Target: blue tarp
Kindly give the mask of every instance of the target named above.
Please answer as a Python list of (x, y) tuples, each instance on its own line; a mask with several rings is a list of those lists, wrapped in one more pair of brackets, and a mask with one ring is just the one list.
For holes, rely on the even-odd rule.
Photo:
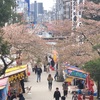
[[(65, 69), (64, 71), (67, 75), (77, 77), (77, 78), (81, 78), (86, 79), (87, 74), (82, 72), (81, 73), (81, 69), (75, 66), (70, 65), (66, 64), (67, 67), (68, 65), (68, 67), (76, 69), (77, 70)], [(77, 71), (78, 70), (80, 71)]]
[(7, 96), (7, 89), (8, 91), (7, 86), (4, 87), (6, 88), (1, 89), (0, 92), (0, 100), (6, 100)]

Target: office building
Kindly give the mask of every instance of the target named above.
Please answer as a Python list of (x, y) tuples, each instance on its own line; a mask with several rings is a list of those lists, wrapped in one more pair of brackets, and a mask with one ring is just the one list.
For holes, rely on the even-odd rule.
[(71, 20), (73, 25), (71, 26), (76, 26), (74, 25), (75, 23), (77, 27), (78, 25), (79, 27), (80, 22), (81, 24), (80, 19), (82, 16), (83, 9), (84, 3), (85, 0), (56, 0), (56, 13), (57, 19), (62, 19), (60, 20), (69, 19)]
[(44, 12), (42, 11), (44, 11), (43, 7), (43, 3), (38, 3), (36, 0), (35, 2), (31, 4), (31, 11), (34, 15), (34, 23), (36, 23), (40, 21), (42, 21), (42, 19), (41, 19)]
[(15, 9), (16, 13), (17, 13), (23, 16), (24, 19), (27, 23), (28, 19), (28, 6), (27, 2), (24, 1), (26, 0), (16, 0), (16, 5), (17, 5)]
[(43, 3), (38, 3), (37, 7), (38, 11), (38, 14), (43, 14), (44, 9), (43, 8)]

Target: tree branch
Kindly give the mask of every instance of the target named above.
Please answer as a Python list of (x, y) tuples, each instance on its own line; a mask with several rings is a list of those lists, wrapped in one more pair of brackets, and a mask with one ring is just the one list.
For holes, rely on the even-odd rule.
[[(84, 33), (82, 31), (82, 34), (87, 41), (92, 45), (92, 48), (94, 46), (92, 42), (88, 39)], [(100, 51), (97, 50), (99, 49), (95, 49), (97, 52), (100, 57)]]
[(4, 64), (4, 68), (1, 70), (0, 75), (0, 76), (4, 74), (5, 74), (5, 72), (8, 67), (12, 62), (13, 64), (13, 60), (11, 60), (11, 62), (7, 64), (5, 61), (4, 57), (2, 56), (1, 55), (1, 60), (2, 60)]

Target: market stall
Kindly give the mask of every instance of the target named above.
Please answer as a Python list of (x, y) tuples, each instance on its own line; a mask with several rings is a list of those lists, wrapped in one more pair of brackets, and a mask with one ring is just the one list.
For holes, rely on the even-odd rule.
[(84, 89), (85, 87), (84, 88), (86, 78), (88, 73), (74, 66), (70, 66), (72, 65), (68, 66), (66, 65), (63, 70), (63, 74), (65, 81), (69, 83), (69, 90), (68, 88), (69, 92), (73, 93), (71, 92), (76, 91), (78, 91), (78, 89)]
[(69, 77), (75, 79), (73, 78), (77, 78), (85, 80), (87, 76), (88, 73), (74, 66), (66, 66), (63, 71), (63, 75), (64, 74), (66, 79), (69, 78)]
[(95, 94), (97, 94), (97, 88), (96, 84), (90, 77), (89, 73), (84, 71), (77, 67), (69, 65), (65, 65), (63, 68), (63, 75), (66, 82), (70, 83), (68, 87), (68, 92), (73, 93), (74, 91), (79, 93), (80, 94), (84, 94), (85, 92), (86, 98), (89, 98), (91, 93), (94, 95)]
[(21, 65), (23, 66), (18, 66), (10, 68), (7, 69), (5, 75), (2, 75), (0, 78), (0, 79), (7, 78), (8, 78), (8, 84), (9, 82), (8, 87), (8, 98), (16, 97), (20, 92), (25, 93), (24, 84), (24, 78), (27, 77), (27, 65)]

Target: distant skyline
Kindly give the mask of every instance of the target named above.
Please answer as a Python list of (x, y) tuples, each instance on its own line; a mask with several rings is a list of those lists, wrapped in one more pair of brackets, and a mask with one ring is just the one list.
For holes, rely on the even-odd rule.
[(30, 3), (34, 3), (34, 1), (41, 2), (43, 3), (44, 10), (51, 10), (54, 4), (54, 1), (56, 0), (30, 0)]

